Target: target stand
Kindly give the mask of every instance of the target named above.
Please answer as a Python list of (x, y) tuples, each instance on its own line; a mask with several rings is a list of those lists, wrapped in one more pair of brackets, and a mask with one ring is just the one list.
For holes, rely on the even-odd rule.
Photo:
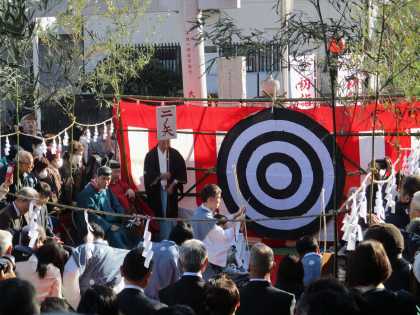
[[(218, 183), (222, 191), (222, 198), (230, 213), (236, 212), (239, 207), (236, 185), (232, 165), (236, 165), (239, 185), (244, 200), (249, 200), (247, 218), (254, 219), (276, 217), (309, 215), (321, 213), (321, 189), (325, 188), (325, 196), (326, 212), (333, 208), (334, 171), (333, 162), (333, 138), (327, 129), (305, 114), (292, 110), (280, 108), (275, 108), (273, 113), (268, 109), (263, 110), (240, 121), (228, 132), (221, 146), (218, 157), (217, 170)], [(247, 227), (252, 231), (264, 237), (285, 240), (297, 239), (304, 235), (313, 234), (319, 230), (320, 219), (316, 217), (299, 219), (262, 221), (247, 223)], [(337, 191), (337, 200), (341, 200), (343, 194), (346, 176), (343, 159), (339, 146), (337, 144)]]

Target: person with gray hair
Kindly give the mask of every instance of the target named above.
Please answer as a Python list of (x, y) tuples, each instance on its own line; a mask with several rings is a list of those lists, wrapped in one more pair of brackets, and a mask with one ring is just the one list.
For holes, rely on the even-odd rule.
[(271, 285), (270, 278), (271, 271), (275, 268), (274, 255), (272, 249), (264, 244), (260, 243), (253, 246), (250, 253), (249, 271), (250, 281), (247, 285), (239, 290), (240, 298), (240, 305), (235, 313), (238, 315), (251, 315), (256, 314), (273, 315), (288, 314), (292, 315), (295, 307), (296, 301), (294, 295), (276, 288)]
[[(38, 198), (38, 194), (36, 190), (32, 188), (28, 187), (23, 187), (17, 194), (19, 197), (13, 202), (0, 211), (0, 229), (4, 230), (12, 228), (19, 228), (21, 229), (25, 226), (29, 224), (29, 210), (31, 199), (26, 199), (29, 198), (35, 199)], [(28, 198), (21, 198), (26, 197)]]
[[(0, 183), (6, 182), (6, 177), (7, 173), (11, 171), (10, 168), (14, 167), (13, 172), (13, 183), (9, 187), (9, 193), (15, 194), (24, 187), (30, 186), (27, 180), (27, 176), (33, 169), (33, 159), (32, 155), (28, 152), (24, 151), (19, 151), (19, 155), (16, 155), (16, 161), (19, 157), (19, 169), (17, 165), (17, 162), (10, 164), (6, 167), (0, 168)], [(0, 200), (0, 209), (4, 208), (14, 202), (17, 198), (13, 196), (8, 194)]]
[(2, 257), (5, 255), (10, 255), (12, 250), (12, 234), (9, 232), (0, 230), (0, 257)]
[(420, 191), (418, 191), (414, 193), (412, 199), (411, 199), (409, 215), (410, 219), (410, 222), (417, 218), (420, 218)]
[(208, 263), (208, 253), (204, 243), (198, 240), (193, 239), (187, 241), (181, 246), (179, 254), (179, 262), (184, 272), (180, 280), (169, 285), (159, 291), (159, 298), (161, 302), (169, 306), (169, 307), (177, 305), (186, 305), (191, 307), (197, 315), (208, 315), (209, 313), (204, 306), (203, 293), (203, 288), (206, 282), (202, 279), (202, 275)]

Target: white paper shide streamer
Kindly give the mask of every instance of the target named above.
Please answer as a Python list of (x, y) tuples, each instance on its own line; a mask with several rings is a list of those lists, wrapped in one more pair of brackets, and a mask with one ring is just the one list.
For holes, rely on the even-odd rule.
[(356, 245), (356, 241), (363, 241), (362, 229), (359, 224), (359, 218), (362, 217), (366, 222), (366, 214), (367, 210), (366, 198), (364, 190), (365, 188), (363, 183), (363, 188), (362, 192), (353, 197), (353, 202), (351, 206), (351, 210), (350, 215), (346, 214), (343, 220), (343, 226), (341, 230), (345, 232), (342, 237), (343, 240), (347, 241), (347, 250), (351, 251), (355, 249)]
[(58, 150), (62, 151), (62, 146), (61, 137), (58, 137), (59, 142), (58, 143)]
[(110, 131), (109, 135), (112, 136), (113, 134), (114, 127), (113, 124), (112, 119), (111, 121)]
[(382, 191), (382, 184), (379, 183), (377, 184), (378, 190), (376, 193), (376, 197), (375, 201), (374, 212), (380, 219), (385, 220), (385, 210), (383, 206)]
[(38, 206), (34, 208), (34, 201), (32, 200), (30, 204), (29, 210), (30, 222), (29, 224), (30, 228), (28, 235), (30, 239), (30, 241), (28, 247), (33, 248), (35, 247), (35, 244), (38, 240), (39, 234), (38, 230), (38, 226), (36, 220), (39, 216), (40, 210)]
[(99, 135), (98, 132), (97, 127), (95, 124), (95, 128), (93, 140), (95, 142), (97, 142), (98, 136)]
[(57, 154), (57, 145), (56, 138), (54, 138), (52, 143), (51, 152), (53, 155)]
[(66, 129), (64, 136), (63, 143), (64, 146), (68, 146), (69, 137)]
[(10, 150), (10, 144), (8, 136), (6, 136), (5, 145), (4, 151), (6, 156), (9, 156)]
[(42, 154), (45, 155), (46, 155), (47, 151), (47, 146), (45, 142), (45, 139), (43, 139), (43, 141), (41, 145)]
[(108, 137), (106, 124), (104, 121), (104, 124), (103, 129), (104, 127), (103, 136), (103, 140), (107, 140), (107, 135)]
[(88, 213), (87, 208), (84, 212), (84, 215), (85, 221), (87, 225), (88, 230), (86, 246), (85, 245), (86, 253), (86, 258), (89, 259), (92, 257), (93, 253), (95, 247), (93, 241), (94, 237), (92, 231), (93, 233), (93, 229), (89, 223), (88, 218)]
[(417, 148), (413, 148), (408, 158), (408, 164), (407, 162), (408, 168), (407, 173), (410, 174), (418, 174), (419, 172), (419, 157), (418, 150)]
[(141, 221), (140, 214), (134, 214), (132, 215), (136, 217), (128, 221), (130, 222), (127, 226), (127, 228), (133, 225), (139, 226), (141, 225)]
[(153, 256), (153, 253), (155, 253), (151, 250), (152, 246), (151, 238), (151, 234), (149, 231), (149, 227), (150, 219), (148, 219), (146, 223), (145, 229), (144, 232), (144, 237), (143, 235), (144, 240), (143, 244), (144, 250), (142, 256), (145, 257), (145, 261), (144, 266), (147, 268), (149, 268), (150, 262)]
[(87, 127), (86, 138), (86, 143), (90, 143), (91, 137), (90, 129), (88, 128)]

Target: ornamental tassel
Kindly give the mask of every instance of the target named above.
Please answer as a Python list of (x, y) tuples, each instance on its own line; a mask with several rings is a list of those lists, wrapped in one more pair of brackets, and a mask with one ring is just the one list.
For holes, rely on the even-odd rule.
[(9, 156), (10, 152), (10, 143), (8, 137), (9, 136), (6, 136), (5, 145), (4, 151), (6, 156)]

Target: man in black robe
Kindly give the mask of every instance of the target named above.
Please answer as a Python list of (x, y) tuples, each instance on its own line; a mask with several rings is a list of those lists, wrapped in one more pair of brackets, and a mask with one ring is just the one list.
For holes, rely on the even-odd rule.
[[(180, 153), (175, 149), (168, 146), (166, 140), (160, 140), (158, 145), (146, 154), (144, 165), (144, 169), (145, 187), (148, 199), (147, 204), (153, 211), (156, 217), (163, 217), (174, 218), (178, 217), (178, 192), (183, 193), (183, 184), (187, 183), (186, 165), (184, 160)], [(158, 241), (167, 240), (172, 229), (177, 222), (173, 221), (157, 221), (160, 231), (158, 237)], [(167, 159), (169, 152), (169, 161)]]

